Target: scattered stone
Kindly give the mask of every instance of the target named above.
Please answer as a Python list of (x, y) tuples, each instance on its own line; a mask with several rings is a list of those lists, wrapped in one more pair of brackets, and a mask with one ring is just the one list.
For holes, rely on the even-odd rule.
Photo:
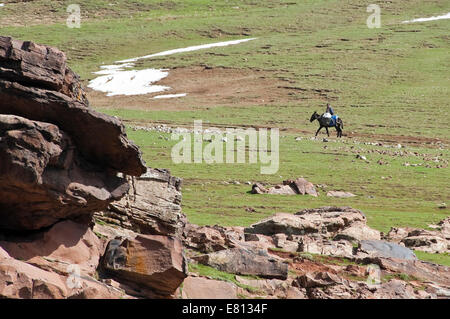
[(251, 194), (269, 194), (292, 195), (296, 195), (298, 194), (303, 195), (307, 194), (316, 197), (318, 196), (318, 192), (316, 190), (314, 185), (303, 178), (299, 178), (295, 180), (287, 180), (283, 181), (283, 184), (277, 185), (270, 188), (267, 188), (261, 184), (257, 183), (252, 186)]
[(357, 154), (356, 157), (358, 159), (360, 159), (366, 162), (366, 163), (370, 163), (370, 161), (368, 161), (366, 157), (363, 155)]
[(352, 193), (348, 192), (340, 191), (328, 191), (327, 194), (327, 196), (333, 197), (344, 198), (355, 197), (356, 195)]

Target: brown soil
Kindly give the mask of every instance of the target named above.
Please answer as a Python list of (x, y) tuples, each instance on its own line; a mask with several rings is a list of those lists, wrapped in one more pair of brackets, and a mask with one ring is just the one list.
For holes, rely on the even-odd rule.
[[(221, 68), (209, 68), (198, 66), (186, 68), (178, 68), (170, 70), (168, 76), (155, 84), (172, 87), (169, 91), (151, 94), (131, 96), (121, 96), (107, 97), (104, 93), (88, 90), (88, 98), (95, 107), (125, 108), (147, 110), (187, 110), (199, 107), (260, 105), (294, 101), (298, 99), (295, 95), (297, 88), (291, 88), (285, 82), (269, 72), (247, 69)], [(166, 99), (151, 99), (157, 95), (180, 93), (187, 93), (187, 97)]]

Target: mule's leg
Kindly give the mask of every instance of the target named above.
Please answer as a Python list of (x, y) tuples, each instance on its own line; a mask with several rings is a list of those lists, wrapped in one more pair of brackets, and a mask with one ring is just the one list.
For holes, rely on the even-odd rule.
[(315, 136), (316, 138), (319, 132), (322, 128), (324, 126), (320, 126), (318, 130), (316, 132)]
[(329, 138), (329, 132), (328, 127), (324, 127), (326, 128), (327, 135)]

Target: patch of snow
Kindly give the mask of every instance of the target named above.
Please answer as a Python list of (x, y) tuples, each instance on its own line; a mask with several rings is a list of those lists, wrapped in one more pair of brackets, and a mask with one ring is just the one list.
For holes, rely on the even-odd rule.
[(157, 53), (135, 58), (118, 61), (115, 63), (124, 63), (135, 62), (142, 59), (146, 59), (155, 57), (162, 56), (172, 55), (178, 53), (195, 51), (205, 49), (216, 47), (220, 47), (232, 45), (250, 41), (257, 38), (247, 38), (249, 39), (244, 39), (228, 41), (208, 44), (193, 46), (182, 48), (165, 51)]
[(432, 21), (444, 19), (450, 19), (450, 11), (449, 13), (442, 15), (438, 16), (434, 16), (427, 18), (419, 18), (411, 20), (404, 21), (401, 23), (406, 23), (423, 22)]
[[(168, 90), (170, 87), (152, 84), (164, 78), (168, 75), (167, 69), (160, 69), (128, 70), (136, 65), (133, 63), (142, 59), (146, 59), (159, 56), (164, 56), (183, 52), (187, 52), (216, 47), (220, 47), (242, 43), (256, 39), (256, 38), (243, 39), (228, 41), (188, 47), (165, 51), (149, 55), (115, 62), (117, 64), (109, 65), (104, 65), (100, 66), (101, 70), (93, 73), (101, 76), (90, 81), (88, 87), (98, 91), (107, 93), (107, 96), (122, 95), (136, 95), (161, 92)], [(176, 94), (172, 95), (160, 95), (153, 98), (168, 98), (185, 96), (186, 94)]]
[(88, 87), (89, 87), (95, 90), (107, 93), (107, 96), (122, 95), (135, 95), (161, 92), (170, 89), (168, 86), (152, 85), (155, 82), (159, 81), (167, 76), (169, 73), (159, 69), (145, 69), (143, 70), (130, 70), (126, 71), (120, 70), (110, 70), (108, 74), (96, 78), (90, 81)]
[(162, 95), (158, 95), (152, 98), (155, 99), (161, 99), (174, 98), (183, 97), (187, 95), (186, 93), (183, 93), (179, 94), (172, 94)]
[(4, 3), (0, 3), (0, 7), (3, 7), (5, 4)]
[(112, 74), (115, 71), (122, 71), (126, 68), (129, 68), (134, 66), (134, 64), (132, 63), (122, 63), (124, 64), (114, 65), (103, 65), (99, 67), (102, 69), (102, 70), (95, 72), (92, 73), (102, 75), (108, 74)]

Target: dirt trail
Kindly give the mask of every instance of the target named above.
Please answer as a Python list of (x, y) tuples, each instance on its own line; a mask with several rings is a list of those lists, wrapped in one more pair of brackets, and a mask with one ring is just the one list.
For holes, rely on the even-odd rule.
[[(450, 139), (436, 138), (432, 138), (416, 136), (393, 135), (389, 134), (371, 134), (352, 132), (344, 132), (342, 137), (351, 139), (356, 138), (360, 138), (364, 140), (373, 141), (396, 144), (397, 143), (413, 146), (423, 146), (429, 148), (439, 148), (442, 144), (446, 145), (450, 145)], [(149, 127), (159, 125), (166, 125), (170, 127), (192, 128), (192, 124), (179, 123), (168, 121), (153, 121), (150, 123), (145, 120), (122, 120), (129, 125), (144, 126)], [(280, 129), (281, 134), (297, 134), (304, 138), (313, 137), (316, 130), (315, 126), (312, 130), (306, 130), (290, 127), (285, 127)], [(245, 129), (249, 128), (253, 128), (257, 129), (264, 128), (270, 129), (273, 126), (251, 125), (239, 125), (239, 126), (227, 124), (212, 123), (210, 122), (207, 127), (214, 127), (223, 129), (228, 128), (241, 128)], [(335, 134), (334, 130), (330, 130), (330, 138), (335, 139)], [(323, 133), (317, 138), (320, 139), (327, 137)]]

